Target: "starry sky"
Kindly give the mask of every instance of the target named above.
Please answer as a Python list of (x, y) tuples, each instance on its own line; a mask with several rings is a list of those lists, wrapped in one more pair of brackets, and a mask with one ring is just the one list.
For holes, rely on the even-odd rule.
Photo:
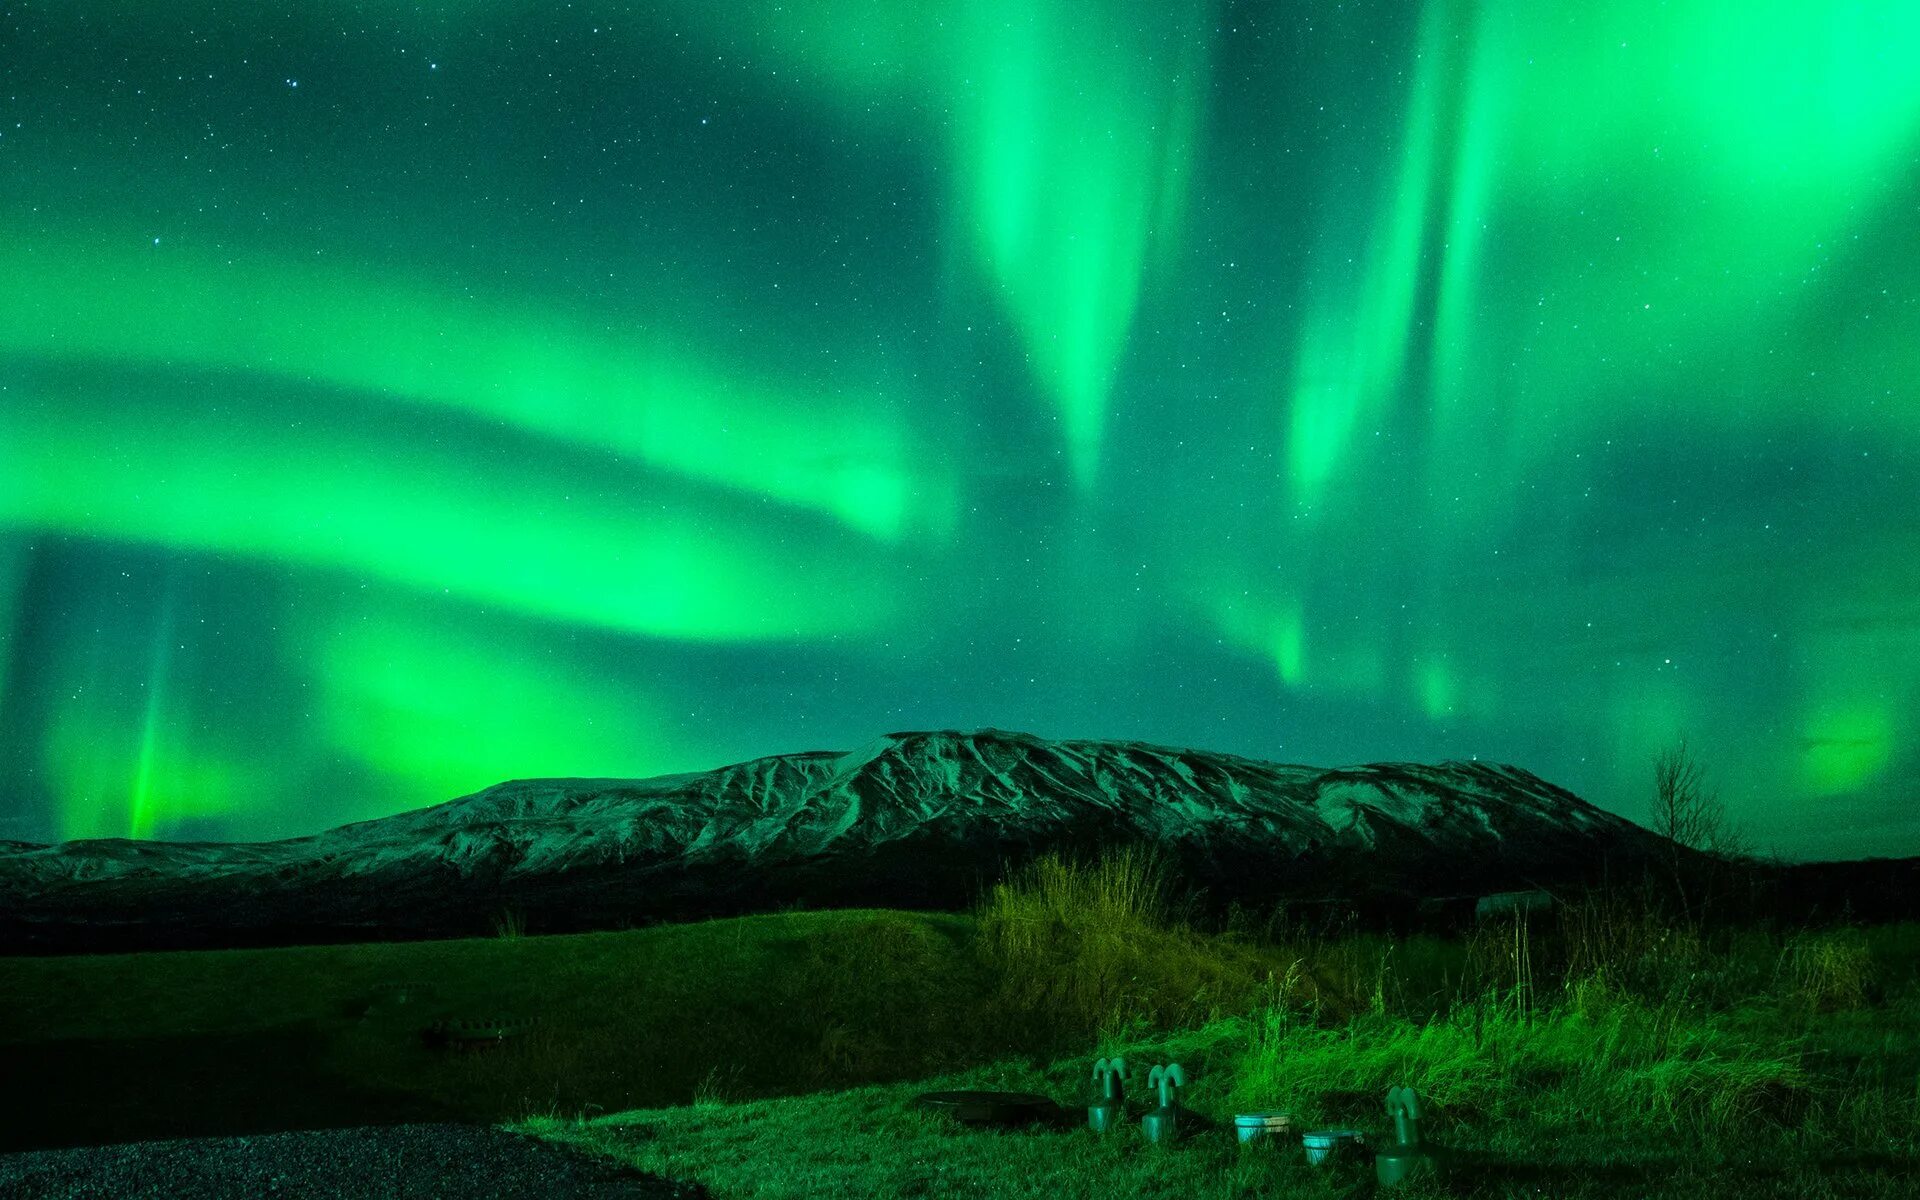
[(1756, 847), (1798, 859), (1920, 852), (1920, 16), (1911, 0), (1409, 0), (1393, 3), (1203, 0), (319, 0), (292, 6), (207, 0), (0, 0), (0, 839), (283, 837), (443, 800), (513, 776), (647, 776), (796, 750), (856, 747), (889, 730), (994, 726), (1057, 736), (1133, 738), (1312, 764), (1478, 757), (1519, 763), (1624, 815), (1644, 816), (1654, 751), (1684, 734)]

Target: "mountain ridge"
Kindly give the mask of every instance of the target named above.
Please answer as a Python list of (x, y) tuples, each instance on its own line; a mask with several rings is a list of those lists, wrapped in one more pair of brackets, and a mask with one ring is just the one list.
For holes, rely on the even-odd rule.
[(534, 779), (509, 781), (437, 805), (281, 841), (246, 843), (97, 841), (39, 845), (0, 842), (0, 945), (77, 939), (243, 942), (289, 929), (299, 938), (477, 932), (504, 907), (534, 913), (537, 927), (587, 928), (810, 905), (962, 906), (1005, 866), (1049, 851), (1088, 852), (1113, 844), (1149, 842), (1164, 848), (1189, 880), (1220, 897), (1262, 902), (1309, 896), (1403, 895), (1580, 881), (1607, 863), (1624, 870), (1649, 860), (1660, 838), (1516, 766), (1478, 762), (1382, 763), (1324, 769), (1137, 741), (1061, 739), (991, 729), (892, 732), (849, 751), (803, 751), (647, 779)]

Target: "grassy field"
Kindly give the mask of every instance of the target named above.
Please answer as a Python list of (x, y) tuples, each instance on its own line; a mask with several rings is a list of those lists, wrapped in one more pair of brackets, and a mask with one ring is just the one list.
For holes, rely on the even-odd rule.
[[(0, 1051), (43, 1089), (25, 1118), (0, 1124), (0, 1146), (12, 1147), (423, 1118), (498, 1120), (545, 1108), (585, 1111), (680, 1103), (721, 1085), (748, 1094), (776, 1094), (928, 1073), (1015, 1050), (1002, 1028), (967, 1022), (984, 981), (972, 921), (957, 916), (851, 911), (784, 914), (598, 934), (194, 952), (0, 959)], [(465, 1052), (431, 1045), (422, 1032), (444, 1017), (534, 1019), (532, 1031), (493, 1048)]]
[[(1408, 1083), (1428, 1100), (1430, 1137), (1459, 1151), (1447, 1194), (1911, 1197), (1920, 1174), (1920, 926), (1779, 930), (1697, 927), (1624, 895), (1580, 898), (1555, 912), (1439, 938), (1302, 927), (1277, 914), (1203, 931), (1188, 926), (1151, 860), (1122, 856), (1087, 866), (1045, 861), (992, 891), (974, 913), (802, 912), (602, 934), (488, 939), (261, 950), (0, 960), (0, 1054), (35, 1087), (35, 1103), (0, 1128), (9, 1147), (437, 1118), (499, 1120), (705, 1186), (716, 1196), (1357, 1196), (1373, 1189), (1366, 1172), (1309, 1172), (1297, 1150), (1240, 1149), (1224, 1125), (1237, 1110), (1269, 1109), (1381, 1131), (1385, 1088)], [(912, 1106), (921, 1090), (986, 1086), (1046, 1093), (1074, 1112), (1086, 1102), (1091, 1058), (1118, 1052), (1139, 1067), (1178, 1059), (1194, 1077), (1183, 1101), (1215, 1127), (1168, 1151), (1147, 1146), (1133, 1129), (1103, 1139), (1074, 1127), (993, 1133), (959, 1129)], [(439, 1017), (535, 1019), (532, 1032), (482, 1051), (431, 1046), (421, 1032)]]
[[(1728, 1197), (1909, 1197), (1920, 1193), (1920, 927), (1705, 933), (1621, 896), (1586, 898), (1550, 916), (1491, 924), (1458, 939), (1401, 939), (1267, 926), (1202, 937), (1179, 928), (1138, 862), (1080, 870), (1047, 863), (994, 893), (980, 913), (980, 940), (999, 972), (1002, 1005), (1087, 1039), (1082, 1053), (1044, 1062), (1030, 1058), (903, 1084), (732, 1104), (712, 1096), (692, 1105), (597, 1117), (540, 1113), (519, 1126), (736, 1199), (807, 1196), (1156, 1197), (1356, 1196), (1378, 1190), (1364, 1164), (1340, 1171), (1308, 1168), (1297, 1145), (1240, 1147), (1229, 1128), (1234, 1112), (1285, 1109), (1307, 1124), (1353, 1125), (1383, 1134), (1385, 1089), (1410, 1084), (1428, 1101), (1428, 1138), (1452, 1150), (1446, 1177), (1399, 1189), (1399, 1194)], [(1205, 1129), (1172, 1149), (1151, 1146), (1133, 1129), (1101, 1137), (1075, 1125), (1094, 1057), (1116, 1053), (1136, 1066), (1180, 1060), (1194, 1077), (1184, 1099)], [(965, 1129), (914, 1107), (918, 1092), (963, 1086), (1042, 1092), (1069, 1106), (1065, 1127), (993, 1132)]]

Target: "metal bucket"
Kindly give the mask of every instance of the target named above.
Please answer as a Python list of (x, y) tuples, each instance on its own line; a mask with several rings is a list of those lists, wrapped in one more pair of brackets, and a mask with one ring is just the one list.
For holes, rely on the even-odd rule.
[(1308, 1164), (1316, 1166), (1327, 1165), (1356, 1155), (1364, 1143), (1364, 1134), (1359, 1130), (1346, 1128), (1307, 1131), (1301, 1137)]
[(1236, 1115), (1234, 1121), (1237, 1139), (1241, 1143), (1250, 1143), (1282, 1137), (1292, 1131), (1293, 1119), (1291, 1114), (1283, 1112), (1261, 1112)]

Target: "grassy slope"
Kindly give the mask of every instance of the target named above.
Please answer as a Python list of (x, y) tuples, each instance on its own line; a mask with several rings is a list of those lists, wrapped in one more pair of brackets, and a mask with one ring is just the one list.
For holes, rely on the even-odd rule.
[[(1693, 1046), (1667, 1059), (1613, 1021), (1569, 1017), (1511, 1021), (1476, 1049), (1457, 1020), (1435, 1033), (1427, 1025), (1383, 1018), (1262, 1038), (1234, 1020), (1134, 1050), (1139, 1062), (1212, 1055), (1212, 1067), (1187, 1093), (1194, 1110), (1221, 1122), (1243, 1108), (1283, 1108), (1380, 1132), (1379, 1081), (1410, 1078), (1454, 1100), (1435, 1104), (1429, 1138), (1470, 1154), (1444, 1187), (1409, 1188), (1410, 1193), (1737, 1197), (1912, 1196), (1920, 1171), (1912, 1071), (1920, 1064), (1914, 1007), (1892, 1019), (1883, 1012), (1827, 1020), (1782, 1042), (1768, 1021), (1743, 1034), (1740, 1021), (1701, 1023), (1686, 1033)], [(1312, 1171), (1292, 1143), (1276, 1153), (1237, 1146), (1225, 1129), (1213, 1129), (1166, 1153), (1134, 1133), (1099, 1138), (1086, 1131), (971, 1132), (912, 1108), (912, 1095), (931, 1087), (992, 1087), (1081, 1097), (1086, 1059), (1042, 1069), (1003, 1065), (919, 1083), (736, 1104), (707, 1104), (589, 1119), (538, 1116), (521, 1129), (592, 1149), (673, 1178), (699, 1181), (722, 1199), (803, 1196), (984, 1196), (1040, 1200), (1068, 1196), (1350, 1196), (1374, 1190), (1365, 1170)], [(1874, 1043), (1877, 1065), (1815, 1066), (1849, 1044)]]
[[(854, 911), (782, 914), (600, 934), (150, 954), (0, 959), (0, 1052), (42, 1079), (35, 1129), (14, 1124), (0, 1131), (0, 1145), (72, 1143), (152, 1133), (236, 1132), (292, 1125), (423, 1116), (499, 1119), (553, 1106), (576, 1111), (686, 1102), (704, 1087), (755, 1096), (906, 1077), (1016, 1052), (1006, 1028), (975, 1018), (972, 1002), (987, 987), (967, 917)], [(450, 1052), (425, 1045), (421, 1030), (437, 1016), (535, 1016), (533, 1033), (486, 1052)], [(365, 1010), (389, 984), (425, 983), (425, 997)], [(267, 1110), (291, 1096), (309, 1098), (282, 1118)]]
[[(1132, 951), (1166, 932), (1155, 903), (1113, 902), (1127, 881), (1043, 870), (991, 897), (982, 915), (983, 942), (1005, 974), (1001, 1001), (1072, 1028), (1117, 999), (1096, 1050), (1126, 1053), (1135, 1065), (1179, 1059), (1196, 1075), (1185, 1101), (1214, 1127), (1171, 1152), (1149, 1146), (1134, 1132), (1100, 1138), (1084, 1130), (966, 1131), (912, 1107), (918, 1091), (975, 1086), (1044, 1092), (1073, 1107), (1085, 1101), (1091, 1054), (982, 1068), (907, 1084), (731, 1104), (713, 1102), (590, 1118), (545, 1114), (520, 1127), (705, 1186), (723, 1200), (829, 1195), (1041, 1198), (1125, 1195), (1152, 1197), (1352, 1196), (1374, 1191), (1368, 1170), (1310, 1171), (1293, 1144), (1279, 1153), (1237, 1146), (1225, 1125), (1235, 1111), (1286, 1108), (1306, 1121), (1383, 1129), (1380, 1098), (1389, 1084), (1413, 1084), (1429, 1101), (1429, 1138), (1460, 1150), (1451, 1178), (1400, 1194), (1727, 1197), (1912, 1196), (1920, 1169), (1920, 927), (1704, 937), (1607, 901), (1568, 911), (1545, 930), (1497, 926), (1451, 944), (1298, 936), (1270, 929), (1259, 942), (1291, 965), (1211, 1021), (1167, 1022), (1165, 984), (1218, 986), (1251, 965), (1241, 938), (1188, 938), (1158, 945), (1178, 966), (1160, 978)], [(1127, 981), (1091, 996), (1086, 979)]]
[(781, 914), (593, 934), (106, 955), (0, 958), (0, 982), (9, 1008), (0, 1041), (138, 1034), (146, 1036), (267, 1028), (341, 1018), (387, 984), (420, 980), (461, 998), (464, 1007), (534, 1011), (561, 1025), (656, 1023), (689, 1005), (723, 1004), (749, 980), (772, 981), (848, 950), (841, 943), (944, 956), (967, 936), (967, 918), (941, 915), (849, 911)]
[[(588, 1121), (538, 1116), (518, 1126), (528, 1132), (610, 1155), (648, 1171), (705, 1185), (714, 1197), (771, 1200), (816, 1196), (975, 1197), (1011, 1200), (1124, 1196), (1159, 1198), (1349, 1197), (1375, 1191), (1366, 1164), (1325, 1172), (1306, 1167), (1296, 1140), (1273, 1148), (1239, 1147), (1225, 1128), (1204, 1130), (1170, 1151), (1150, 1146), (1132, 1129), (1101, 1138), (1085, 1130), (972, 1131), (914, 1109), (911, 1097), (928, 1088), (982, 1087), (1040, 1091), (1064, 1098), (1082, 1094), (1081, 1061), (1046, 1070), (1015, 1066), (979, 1070), (908, 1085), (871, 1087), (817, 1096), (629, 1112)], [(1763, 1125), (1751, 1138), (1696, 1140), (1641, 1126), (1613, 1134), (1587, 1127), (1572, 1132), (1519, 1116), (1509, 1124), (1436, 1121), (1431, 1139), (1472, 1155), (1442, 1186), (1409, 1187), (1402, 1194), (1604, 1197), (1875, 1197), (1891, 1200), (1913, 1196), (1920, 1152), (1912, 1142), (1835, 1146), (1775, 1124)], [(1383, 1125), (1376, 1098), (1348, 1097), (1330, 1107), (1324, 1097), (1276, 1086), (1263, 1100), (1304, 1097), (1306, 1108), (1336, 1108), (1377, 1137)], [(1196, 1083), (1188, 1097), (1198, 1110), (1223, 1122), (1235, 1108), (1222, 1102), (1224, 1087)], [(1565, 1103), (1573, 1096), (1524, 1088), (1519, 1096)]]
[[(601, 934), (41, 958), (0, 958), (0, 1052), (40, 1089), (28, 1121), (0, 1124), (0, 1148), (441, 1117), (496, 1121), (538, 1110), (603, 1111), (686, 1102), (698, 1095), (767, 1096), (915, 1077), (1022, 1054), (1055, 1055), (1079, 1046), (1092, 1026), (1060, 1006), (1114, 1010), (1146, 1001), (1167, 1021), (1205, 1017), (1209, 1001), (1186, 984), (1215, 975), (1217, 992), (1245, 992), (1273, 957), (1249, 950), (1195, 954), (1199, 939), (1161, 931), (1103, 951), (1107, 957), (1067, 994), (1036, 1003), (1008, 991), (975, 917), (886, 911), (792, 912)], [(535, 1017), (532, 1033), (483, 1052), (451, 1052), (426, 1045), (421, 1032), (436, 1017)], [(404, 1004), (379, 1001), (385, 988), (404, 983), (424, 985)], [(1032, 985), (1052, 989), (1051, 973)]]
[[(813, 1195), (1148, 1196), (1352, 1195), (1370, 1189), (1363, 1176), (1309, 1174), (1291, 1154), (1250, 1154), (1216, 1131), (1170, 1153), (1077, 1131), (987, 1134), (957, 1130), (911, 1109), (913, 1094), (934, 1086), (1014, 1087), (1081, 1104), (1090, 1056), (1124, 1050), (1138, 1065), (1176, 1057), (1197, 1070), (1187, 1102), (1217, 1120), (1254, 1106), (1379, 1129), (1379, 1097), (1388, 1083), (1411, 1082), (1431, 1100), (1433, 1136), (1490, 1158), (1454, 1188), (1500, 1195), (1908, 1196), (1920, 1162), (1920, 927), (1706, 939), (1609, 905), (1570, 911), (1550, 928), (1489, 930), (1461, 940), (1302, 935), (1279, 924), (1220, 937), (1181, 928), (1143, 864), (1118, 862), (1078, 871), (1044, 864), (966, 917), (884, 912), (796, 913), (605, 934), (244, 951), (0, 960), (0, 1052), (41, 1086), (31, 1113), (5, 1127), (16, 1146), (448, 1115), (482, 1119), (536, 1115), (526, 1127), (706, 1185), (722, 1198)], [(439, 1014), (538, 1016), (534, 1035), (483, 1053), (451, 1054), (422, 1045), (420, 1027)], [(427, 982), (439, 998), (360, 1015), (383, 984)], [(305, 1100), (299, 1110), (266, 1111), (289, 1096)]]
[(913, 1109), (912, 1096), (929, 1088), (984, 1087), (1043, 1092), (1073, 1104), (1086, 1095), (1087, 1057), (1039, 1067), (1012, 1063), (924, 1081), (803, 1097), (639, 1111), (594, 1119), (539, 1116), (521, 1128), (618, 1157), (649, 1171), (705, 1184), (721, 1200), (829, 1195), (1031, 1198), (1126, 1195), (1160, 1197), (1350, 1196), (1373, 1190), (1365, 1169), (1331, 1173), (1307, 1169), (1295, 1143), (1276, 1155), (1237, 1146), (1223, 1124), (1238, 1110), (1288, 1108), (1308, 1120), (1383, 1129), (1378, 1099), (1391, 1082), (1410, 1081), (1432, 1100), (1429, 1138), (1470, 1153), (1442, 1194), (1723, 1197), (1913, 1196), (1919, 1173), (1920, 1006), (1909, 996), (1896, 1006), (1814, 1014), (1774, 1000), (1715, 1015), (1684, 1016), (1629, 1000), (1516, 1016), (1510, 1009), (1462, 1008), (1437, 1021), (1371, 1014), (1323, 1024), (1269, 1010), (1190, 1031), (1102, 1047), (1129, 1050), (1135, 1064), (1174, 1060), (1205, 1064), (1185, 1101), (1219, 1125), (1171, 1152), (1150, 1147), (1133, 1131), (1102, 1138), (1085, 1131), (974, 1132)]

